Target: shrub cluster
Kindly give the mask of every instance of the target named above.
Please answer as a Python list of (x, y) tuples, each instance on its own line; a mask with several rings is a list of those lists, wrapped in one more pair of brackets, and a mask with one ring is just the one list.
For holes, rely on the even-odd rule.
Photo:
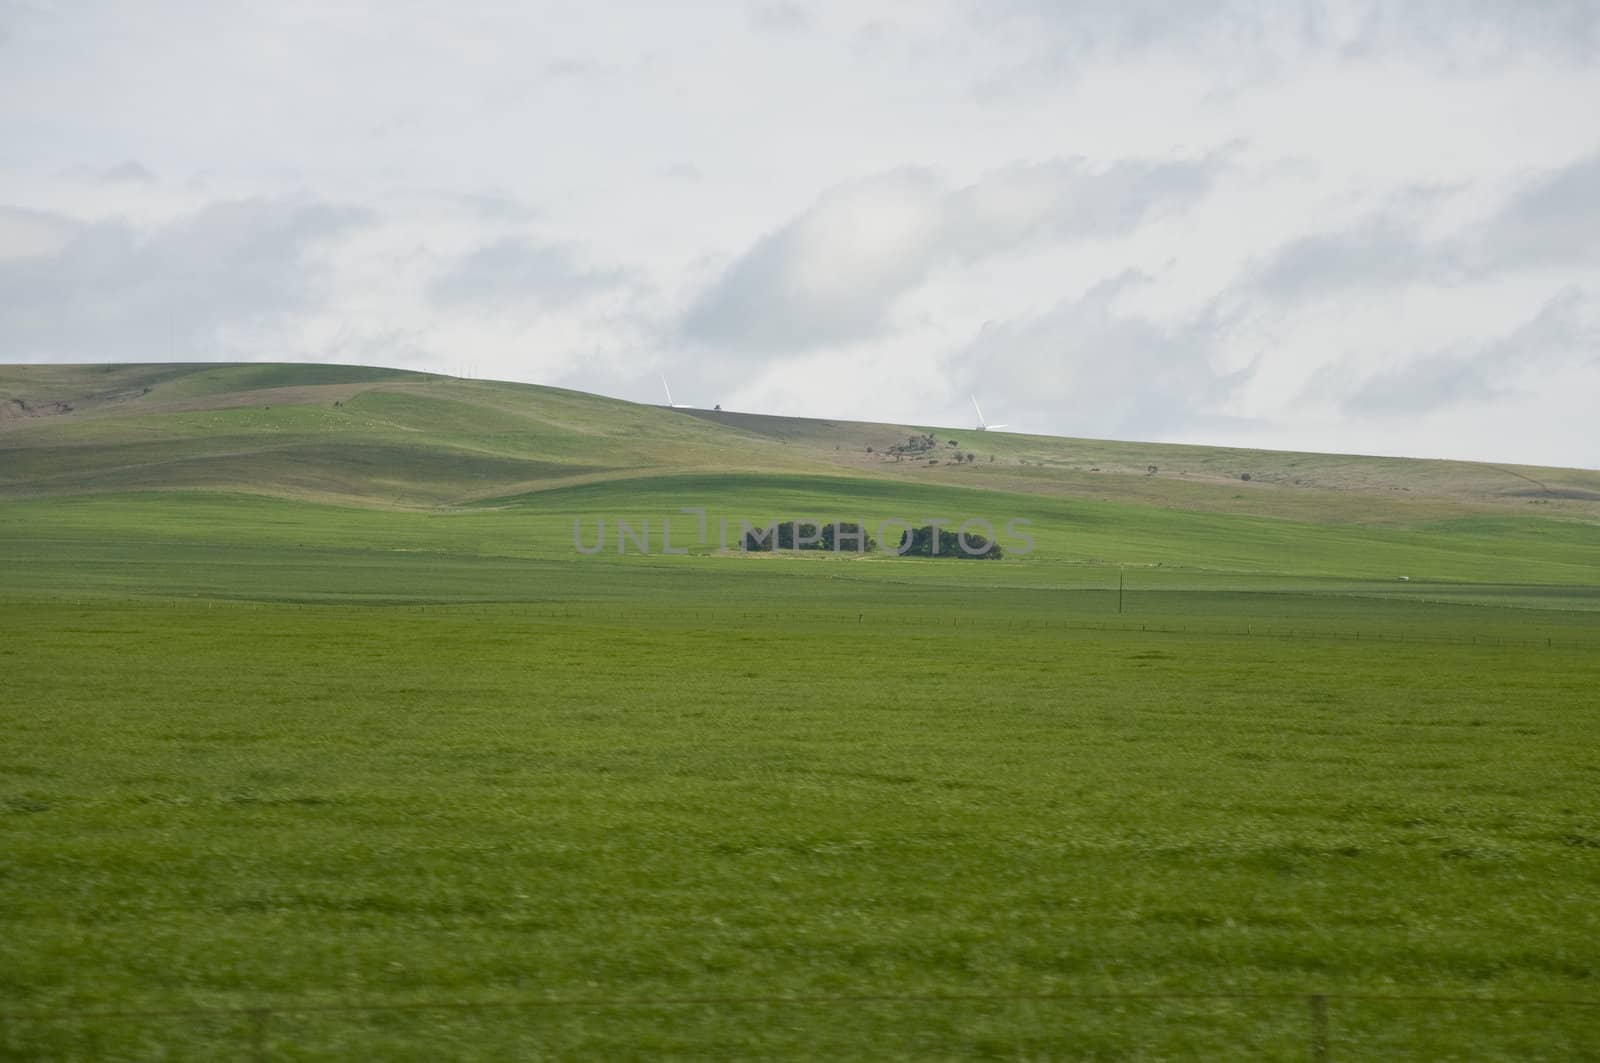
[[(877, 550), (878, 544), (859, 524), (848, 522), (819, 524), (807, 521), (784, 521), (762, 528), (744, 530), (740, 546), (747, 552), (770, 552), (775, 549), (868, 553)], [(958, 530), (940, 529), (937, 536), (937, 553), (934, 549), (934, 530), (931, 525), (910, 529), (890, 549), (905, 547), (900, 556), (1000, 559), (1004, 554), (1000, 545), (979, 534), (967, 534), (964, 545)]]
[[(932, 525), (911, 529), (909, 546), (902, 552), (904, 556), (946, 556), (971, 559), (1001, 559), (1002, 549), (998, 542), (992, 542), (982, 535), (967, 534), (964, 546), (957, 531), (940, 528), (937, 538), (938, 546), (937, 555), (933, 551), (934, 538)], [(906, 543), (903, 536), (900, 545)]]
[(775, 549), (790, 550), (799, 549), (866, 553), (876, 549), (877, 543), (861, 526), (852, 522), (827, 523), (820, 526), (813, 522), (799, 521), (785, 521), (770, 527), (744, 531), (742, 538), (742, 549), (749, 552), (766, 552)]

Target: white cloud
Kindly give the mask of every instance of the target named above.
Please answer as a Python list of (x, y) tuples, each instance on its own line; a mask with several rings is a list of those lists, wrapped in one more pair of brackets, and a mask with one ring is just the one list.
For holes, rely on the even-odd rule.
[(430, 294), (436, 303), (447, 306), (470, 305), (503, 305), (560, 306), (619, 286), (627, 279), (620, 270), (592, 268), (581, 263), (577, 252), (570, 244), (544, 243), (522, 237), (505, 237), (472, 251), (430, 284)]
[(1600, 139), (1589, 112), (1600, 93), (1600, 1), (1334, 0), (1156, 2), (737, 0), (698, 6), (462, 3), (432, 10), (377, 5), (90, 3), (0, 5), (0, 357), (99, 360), (138, 357), (347, 359), (565, 384), (655, 401), (658, 367), (683, 391), (785, 413), (967, 423), (966, 392), (979, 384), (996, 417), (1044, 430), (1492, 457), (1514, 445), (1523, 459), (1600, 461), (1583, 436), (1577, 395), (1600, 393), (1590, 306), (1600, 280)]
[(684, 329), (691, 338), (753, 354), (788, 352), (871, 337), (886, 328), (894, 301), (946, 265), (970, 265), (988, 258), (1035, 247), (1127, 233), (1153, 215), (1189, 206), (1204, 193), (1218, 164), (1211, 162), (1126, 160), (1098, 168), (1080, 159), (1013, 165), (960, 188), (949, 188), (937, 174), (924, 169), (905, 169), (831, 188), (805, 213), (755, 243), (690, 308)]
[(1220, 369), (1218, 354), (1226, 329), (1208, 316), (1163, 323), (1120, 308), (1124, 295), (1150, 279), (1132, 272), (1104, 281), (1077, 298), (1066, 299), (1037, 316), (1018, 321), (986, 323), (952, 362), (952, 372), (969, 391), (1007, 397), (1006, 421), (1021, 428), (1047, 424), (1078, 436), (1123, 438), (1140, 435), (1147, 424), (1160, 423), (1172, 431), (1225, 426), (1233, 419), (1225, 411), (1230, 398), (1249, 380), (1250, 371)]
[(893, 299), (917, 283), (932, 265), (940, 237), (943, 191), (937, 178), (923, 170), (905, 170), (832, 189), (799, 218), (759, 240), (690, 308), (684, 325), (688, 336), (713, 344), (758, 353), (783, 352), (869, 337), (881, 330)]
[(211, 205), (172, 224), (146, 232), (114, 221), (86, 224), (49, 252), (0, 262), (0, 357), (18, 360), (148, 360), (251, 356), (272, 350), (295, 315), (314, 309), (323, 299), (316, 253), (319, 246), (368, 219), (363, 210), (320, 203), (244, 201)]

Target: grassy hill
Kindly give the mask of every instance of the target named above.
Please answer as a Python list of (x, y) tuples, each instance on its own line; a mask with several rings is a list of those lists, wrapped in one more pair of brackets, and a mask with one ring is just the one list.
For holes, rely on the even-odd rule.
[[(290, 498), (418, 508), (455, 505), (581, 483), (690, 472), (797, 473), (1173, 506), (1189, 509), (1368, 523), (1395, 522), (1486, 512), (1533, 513), (1600, 521), (1600, 471), (1085, 440), (914, 425), (876, 424), (644, 406), (558, 389), (349, 365), (178, 365), (0, 366), (0, 498), (171, 488), (244, 491)], [(895, 456), (889, 448), (929, 431), (939, 444), (926, 454)], [(956, 452), (975, 454), (973, 463), (954, 463)]]
[(456, 380), (414, 373), (332, 366), (184, 366), (16, 367), (0, 370), (0, 408), (12, 411), (0, 425), (0, 491), (12, 497), (173, 488), (242, 491), (297, 499), (422, 508), (565, 483), (629, 476), (660, 470), (719, 466), (736, 450), (744, 452), (745, 468), (805, 468), (778, 443), (749, 442), (741, 448), (717, 428), (655, 409), (557, 389)]
[[(1600, 472), (1098, 441), (643, 406), (559, 389), (348, 366), (183, 364), (0, 367), (0, 540), (21, 566), (12, 589), (46, 593), (83, 585), (96, 553), (121, 558), (135, 543), (148, 564), (122, 566), (112, 586), (160, 591), (205, 573), (203, 546), (221, 547), (230, 564), (207, 587), (272, 568), (232, 563), (285, 550), (328, 549), (402, 572), (415, 554), (518, 564), (575, 560), (574, 521), (594, 533), (607, 520), (605, 552), (583, 571), (589, 582), (613, 556), (618, 520), (651, 525), (654, 545), (669, 519), (692, 567), (737, 538), (739, 523), (808, 516), (864, 521), (983, 518), (1000, 529), (1013, 518), (1029, 522), (1034, 554), (977, 572), (941, 571), (941, 586), (1103, 587), (1107, 565), (1134, 569), (1141, 586), (1185, 588), (1235, 579), (1410, 581), (1545, 588), (1591, 586), (1600, 552)], [(905, 570), (893, 557), (849, 569), (848, 580), (892, 584)], [(689, 537), (684, 507), (706, 508), (710, 529), (727, 520), (732, 534)], [(313, 584), (277, 585), (278, 592), (314, 596), (342, 573), (330, 567)], [(412, 593), (457, 594), (436, 564)], [(927, 433), (936, 445), (921, 454), (892, 454), (891, 448)], [(500, 580), (489, 597), (526, 593), (525, 582)], [(184, 559), (179, 573), (153, 563), (161, 549)], [(800, 567), (793, 577), (809, 582), (820, 570)]]

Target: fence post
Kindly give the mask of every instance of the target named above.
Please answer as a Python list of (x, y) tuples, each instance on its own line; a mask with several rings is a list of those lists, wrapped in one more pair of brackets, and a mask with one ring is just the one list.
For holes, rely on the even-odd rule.
[(1311, 1023), (1310, 1056), (1313, 1063), (1329, 1063), (1329, 1028), (1327, 998), (1324, 994), (1314, 994), (1306, 998), (1309, 1006)]
[(251, 1021), (251, 1058), (256, 1063), (267, 1063), (268, 1058), (267, 1027), (271, 1009), (263, 1008), (254, 1008), (249, 1010), (249, 1014)]

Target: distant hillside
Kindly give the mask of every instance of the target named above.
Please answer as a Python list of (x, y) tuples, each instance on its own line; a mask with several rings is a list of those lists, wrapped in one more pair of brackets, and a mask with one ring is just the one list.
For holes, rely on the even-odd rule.
[[(689, 473), (800, 473), (1144, 503), (1201, 511), (1244, 512), (1308, 520), (1383, 523), (1491, 512), (1565, 516), (1600, 522), (1600, 473), (1581, 470), (1086, 440), (945, 428), (766, 416), (748, 413), (667, 409), (534, 385), (468, 380), (381, 368), (300, 364), (0, 365), (0, 499), (168, 489), (227, 490), (321, 501), (416, 508), (463, 505), (593, 482)], [(913, 453), (894, 452), (929, 432), (934, 445)]]

